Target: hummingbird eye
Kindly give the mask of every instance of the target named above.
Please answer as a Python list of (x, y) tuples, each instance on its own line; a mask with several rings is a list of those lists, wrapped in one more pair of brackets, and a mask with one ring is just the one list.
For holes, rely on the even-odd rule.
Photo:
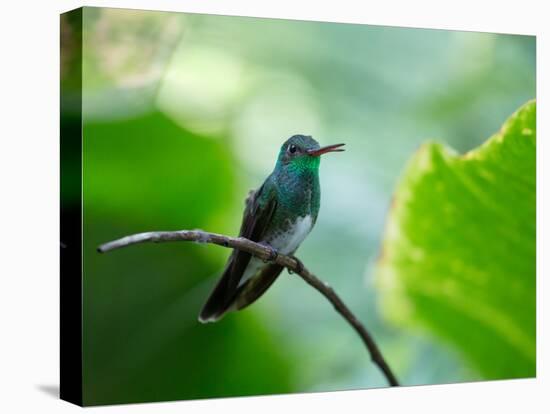
[(297, 151), (297, 149), (296, 145), (293, 144), (289, 146), (289, 151), (292, 155), (293, 154)]

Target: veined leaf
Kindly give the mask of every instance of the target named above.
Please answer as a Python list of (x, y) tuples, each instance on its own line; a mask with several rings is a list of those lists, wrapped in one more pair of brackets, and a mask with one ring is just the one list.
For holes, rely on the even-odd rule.
[(376, 269), (377, 284), (381, 290), (383, 310), (388, 317), (404, 326), (421, 327), (454, 346), (484, 378), (505, 378), (534, 376), (536, 372), (536, 129), (536, 102), (531, 100), (506, 121), (501, 130), (479, 147), (463, 155), (458, 155), (450, 149), (437, 143), (427, 143), (414, 155), (396, 189), (383, 240), (381, 256)]

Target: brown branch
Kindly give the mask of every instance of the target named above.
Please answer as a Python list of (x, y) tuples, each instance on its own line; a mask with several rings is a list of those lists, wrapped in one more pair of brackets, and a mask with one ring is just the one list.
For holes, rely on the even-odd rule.
[(279, 254), (272, 260), (272, 250), (268, 247), (241, 237), (236, 238), (200, 230), (181, 230), (179, 231), (165, 231), (141, 233), (128, 236), (100, 245), (98, 251), (102, 253), (135, 244), (149, 242), (191, 241), (201, 243), (209, 243), (245, 251), (265, 261), (271, 261), (286, 268), (300, 277), (323, 295), (355, 330), (362, 339), (370, 354), (372, 360), (381, 370), (391, 386), (399, 386), (398, 381), (383, 357), (374, 340), (362, 323), (355, 316), (330, 286), (315, 276), (299, 261), (289, 256)]

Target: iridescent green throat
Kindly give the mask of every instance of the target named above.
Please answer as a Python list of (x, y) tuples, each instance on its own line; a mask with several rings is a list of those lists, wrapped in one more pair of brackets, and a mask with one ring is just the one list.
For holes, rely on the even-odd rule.
[(286, 163), (277, 163), (273, 176), (277, 189), (277, 195), (280, 204), (287, 215), (296, 217), (301, 216), (311, 215), (315, 222), (320, 206), (320, 194), (319, 175), (320, 157), (305, 155), (291, 160)]

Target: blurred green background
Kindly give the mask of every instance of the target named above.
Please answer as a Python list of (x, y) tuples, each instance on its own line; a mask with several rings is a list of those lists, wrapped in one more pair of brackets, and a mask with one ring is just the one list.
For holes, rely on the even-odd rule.
[(322, 200), (318, 224), (297, 253), (313, 272), (330, 284), (371, 331), (403, 385), (443, 383), (483, 379), (478, 370), (436, 338), (395, 327), (382, 317), (372, 275), (394, 186), (407, 161), (421, 142), (434, 137), (461, 152), (474, 148), (494, 132), (516, 108), (535, 95), (535, 37), (295, 21), (92, 8), (85, 8), (83, 38), (84, 236), (84, 403), (95, 404), (380, 387), (387, 385), (379, 370), (372, 364), (360, 339), (323, 298), (298, 278), (285, 273), (261, 300), (246, 310), (228, 315), (218, 324), (200, 325), (196, 317), (230, 252), (223, 248), (185, 243), (136, 246), (101, 256), (94, 251), (99, 244), (134, 232), (201, 228), (221, 233), (238, 234), (245, 195), (271, 172), (280, 144), (294, 133), (311, 135), (322, 144), (346, 142), (347, 152), (324, 158), (321, 168)]

